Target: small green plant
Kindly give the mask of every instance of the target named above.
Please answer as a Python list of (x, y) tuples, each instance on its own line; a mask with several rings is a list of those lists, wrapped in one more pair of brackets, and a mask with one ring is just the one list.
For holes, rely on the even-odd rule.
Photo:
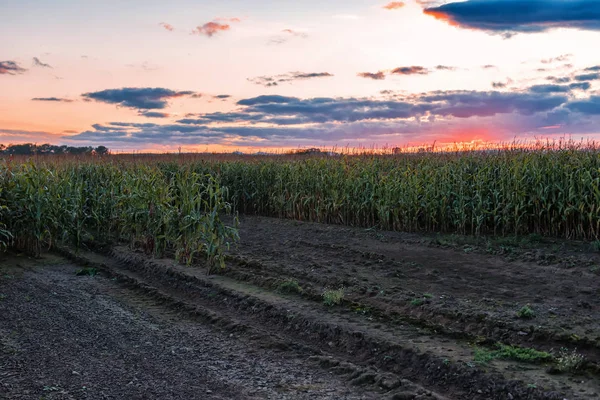
[(423, 293), (423, 297), (428, 299), (432, 299), (434, 297), (433, 294), (429, 293), (425, 293), (424, 295)]
[(475, 361), (481, 364), (486, 364), (494, 359), (513, 360), (526, 363), (541, 363), (551, 361), (554, 357), (549, 353), (536, 350), (532, 348), (528, 348), (501, 344), (496, 344), (495, 349), (491, 350), (480, 348), (475, 349), (474, 356), (474, 361)]
[(323, 300), (325, 305), (330, 306), (332, 306), (337, 305), (341, 303), (344, 297), (344, 288), (339, 288), (341, 289), (333, 290), (327, 290), (322, 294)]
[(524, 305), (517, 313), (517, 317), (523, 319), (531, 319), (535, 317), (535, 313), (533, 309), (528, 305)]
[(85, 267), (87, 268), (83, 268), (76, 271), (76, 276), (96, 276), (98, 272), (96, 268), (95, 268)]
[(285, 281), (284, 281), (278, 285), (277, 290), (278, 292), (288, 294), (296, 293), (297, 294), (301, 294), (303, 291), (297, 280), (289, 279)]
[(561, 348), (561, 349), (556, 359), (556, 366), (559, 371), (564, 372), (574, 372), (581, 368), (583, 364), (584, 360), (584, 356), (576, 352), (576, 350), (570, 351), (566, 348)]
[(424, 304), (424, 300), (419, 298), (414, 298), (416, 299), (411, 300), (410, 304), (413, 306), (422, 306), (420, 305)]

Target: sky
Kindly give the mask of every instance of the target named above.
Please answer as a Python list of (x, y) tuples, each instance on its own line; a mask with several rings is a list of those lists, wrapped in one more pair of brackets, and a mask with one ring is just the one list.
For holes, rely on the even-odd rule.
[(0, 4), (0, 132), (0, 144), (41, 143), (108, 147), (114, 151), (262, 151), (297, 148), (398, 147), (434, 144), (526, 141), (543, 138), (600, 140), (600, 0), (411, 0), (399, 1), (357, 0), (225, 0), (217, 1), (193, 0), (3, 0)]

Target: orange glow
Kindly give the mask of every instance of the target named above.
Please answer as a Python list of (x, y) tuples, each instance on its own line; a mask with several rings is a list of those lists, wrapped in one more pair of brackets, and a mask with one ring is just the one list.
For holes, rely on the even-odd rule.
[(423, 12), (425, 14), (433, 17), (436, 19), (443, 21), (452, 26), (459, 27), (460, 25), (457, 21), (453, 20), (449, 15), (443, 12), (424, 9)]

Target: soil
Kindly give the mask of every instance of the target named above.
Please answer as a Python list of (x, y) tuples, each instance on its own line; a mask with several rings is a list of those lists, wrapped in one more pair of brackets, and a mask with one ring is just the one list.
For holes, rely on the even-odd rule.
[[(598, 255), (570, 250), (561, 253), (540, 245), (533, 258), (530, 250), (507, 254), (488, 254), (475, 246), (448, 248), (423, 236), (247, 216), (240, 220), (240, 243), (228, 253), (226, 269), (216, 276), (206, 276), (204, 267), (183, 267), (169, 258), (157, 259), (125, 247), (91, 251), (65, 249), (37, 260), (11, 255), (0, 261), (0, 398), (15, 399), (524, 399), (596, 399), (600, 393), (600, 286), (596, 267)], [(477, 354), (489, 354), (501, 344), (548, 352), (552, 358), (532, 363), (514, 359), (483, 359)], [(343, 299), (335, 306), (324, 305), (324, 292), (343, 289)], [(534, 312), (533, 318), (521, 318), (516, 314), (526, 305)], [(584, 362), (576, 363), (564, 354), (579, 354)], [(84, 267), (98, 275), (75, 275)]]

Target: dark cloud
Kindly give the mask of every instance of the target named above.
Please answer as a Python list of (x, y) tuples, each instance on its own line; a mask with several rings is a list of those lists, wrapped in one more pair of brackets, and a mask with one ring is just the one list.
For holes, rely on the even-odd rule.
[(138, 113), (140, 114), (138, 115), (143, 116), (150, 118), (166, 118), (170, 117), (170, 114), (166, 113), (149, 111), (142, 111)]
[(379, 71), (375, 73), (365, 72), (361, 72), (356, 75), (363, 78), (366, 78), (376, 80), (384, 80), (386, 76), (385, 77), (385, 72), (381, 71)]
[(579, 90), (583, 90), (585, 91), (590, 89), (591, 88), (591, 84), (588, 82), (582, 82), (580, 83), (573, 83), (569, 85), (569, 88), (573, 90), (577, 89)]
[(330, 73), (326, 72), (309, 73), (299, 72), (290, 72), (290, 73), (272, 76), (263, 76), (252, 78), (248, 78), (248, 81), (261, 86), (270, 87), (277, 86), (281, 83), (289, 83), (300, 80), (306, 80), (310, 79), (319, 78), (333, 77), (334, 75)]
[(238, 105), (249, 106), (259, 104), (282, 103), (286, 103), (299, 100), (298, 98), (292, 97), (288, 97), (277, 95), (263, 95), (257, 97), (246, 99), (241, 100), (237, 102)]
[[(218, 121), (237, 122), (265, 122), (282, 121), (287, 125), (313, 123), (333, 123), (393, 119), (405, 119), (431, 116), (465, 118), (512, 113), (527, 115), (550, 110), (559, 106), (567, 101), (567, 97), (543, 93), (478, 92), (474, 91), (455, 91), (443, 92), (439, 91), (416, 96), (408, 96), (394, 100), (376, 100), (351, 98), (341, 99), (327, 98), (301, 99), (293, 97), (275, 96), (260, 96), (255, 98), (240, 100), (237, 104), (245, 107), (234, 114), (228, 113), (218, 114)], [(214, 117), (209, 115), (202, 119), (203, 124)]]
[(484, 65), (480, 68), (485, 69), (492, 69), (497, 67), (495, 65), (487, 64), (488, 65)]
[(547, 85), (549, 84), (535, 85), (530, 87), (528, 91), (535, 93), (567, 93), (573, 90), (589, 90), (591, 86), (588, 82), (584, 82), (580, 83), (574, 83), (567, 85)]
[(94, 125), (91, 129), (74, 136), (71, 140), (132, 147), (153, 144), (163, 145), (208, 144), (262, 146), (326, 145), (371, 142), (380, 144), (416, 138), (422, 142), (425, 138), (455, 140), (451, 135), (445, 136), (439, 132), (463, 132), (484, 127), (495, 132), (504, 132), (502, 138), (509, 140), (517, 134), (543, 134), (548, 126), (569, 126), (569, 132), (588, 132), (594, 128), (594, 116), (600, 115), (600, 96), (593, 96), (587, 99), (572, 99), (568, 91), (576, 89), (586, 89), (588, 82), (567, 85), (539, 85), (517, 92), (481, 91), (439, 91), (417, 94), (399, 94), (392, 99), (382, 100), (363, 98), (311, 98), (305, 99), (275, 95), (266, 95), (239, 100), (232, 112), (201, 113), (189, 115), (175, 123), (167, 124), (114, 122)]
[(429, 70), (426, 68), (422, 66), (408, 66), (406, 67), (400, 67), (396, 68), (391, 71), (391, 74), (404, 75), (424, 75), (429, 74)]
[(563, 83), (567, 83), (571, 82), (571, 78), (569, 77), (563, 77), (547, 76), (546, 79), (553, 82), (558, 84)]
[(74, 100), (63, 98), (51, 97), (47, 97), (43, 98), (37, 97), (38, 98), (33, 98), (30, 100), (35, 101), (55, 102), (67, 102), (69, 103), (74, 101)]
[(231, 98), (233, 96), (226, 94), (222, 94), (220, 95), (216, 95), (212, 97), (215, 99), (219, 99), (223, 100)]
[(3, 74), (13, 75), (25, 73), (23, 72), (27, 71), (27, 70), (19, 66), (16, 62), (12, 61), (0, 61), (0, 75)]
[(586, 30), (600, 30), (600, 2), (596, 0), (469, 0), (458, 2), (452, 2), (436, 7), (425, 8), (424, 13), (444, 21), (452, 25), (470, 29), (481, 30), (493, 33), (501, 33), (507, 38), (516, 33), (542, 32), (555, 28), (572, 28)]
[(590, 74), (585, 74), (577, 75), (573, 78), (577, 81), (581, 81), (580, 82), (584, 81), (588, 81), (599, 80), (600, 78), (600, 73), (588, 73)]
[(39, 58), (35, 57), (33, 57), (33, 65), (37, 67), (49, 68), (53, 68), (49, 64), (41, 62)]
[(492, 87), (495, 88), (505, 88), (507, 85), (507, 83), (501, 82), (492, 82)]
[(585, 71), (587, 71), (600, 72), (600, 65), (599, 65), (597, 66), (596, 66), (585, 68)]
[(592, 115), (600, 115), (600, 96), (591, 96), (589, 99), (570, 102), (566, 107), (570, 110), (576, 112), (583, 114)]
[(153, 109), (165, 109), (168, 105), (168, 100), (174, 98), (194, 95), (195, 93), (191, 91), (175, 91), (163, 88), (122, 88), (118, 89), (111, 89), (95, 92), (81, 94), (84, 99), (119, 105), (125, 107), (144, 110)]
[(437, 70), (446, 70), (453, 71), (457, 69), (456, 67), (443, 65), (438, 65), (434, 68)]

